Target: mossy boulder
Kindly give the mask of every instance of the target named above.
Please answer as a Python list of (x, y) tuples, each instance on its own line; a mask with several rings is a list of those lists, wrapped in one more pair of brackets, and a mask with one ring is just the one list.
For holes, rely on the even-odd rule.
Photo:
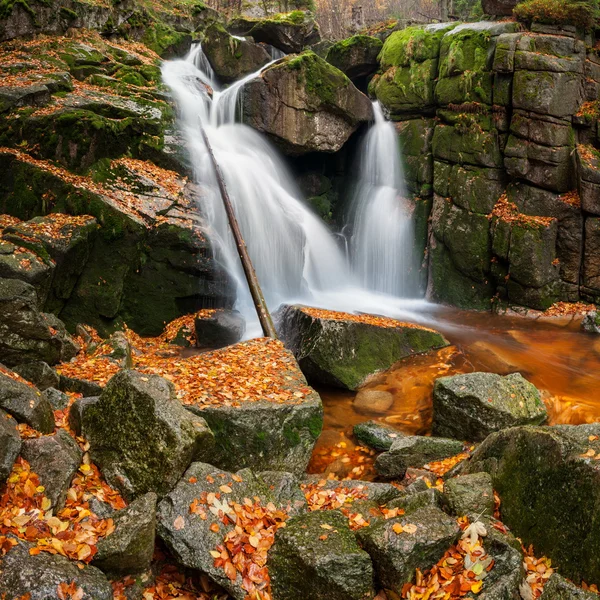
[(295, 355), (302, 370), (309, 380), (352, 390), (357, 389), (367, 376), (388, 368), (403, 358), (446, 346), (448, 343), (442, 335), (433, 330), (413, 325), (385, 319), (374, 324), (367, 319), (361, 320), (350, 315), (325, 311), (319, 316), (310, 315), (310, 310), (298, 305), (293, 306), (283, 305), (275, 315), (280, 334), (286, 345)]
[(585, 315), (581, 325), (582, 330), (588, 333), (596, 334), (600, 334), (600, 314), (596, 311), (591, 311)]
[(548, 580), (544, 587), (542, 595), (539, 599), (544, 600), (596, 600), (597, 595), (593, 592), (584, 590), (566, 579), (557, 573), (553, 573)]
[(269, 572), (274, 597), (283, 600), (294, 600), (301, 598), (308, 600), (319, 600), (324, 597), (333, 600), (368, 600), (374, 597), (373, 567), (369, 555), (359, 547), (354, 534), (348, 526), (348, 519), (340, 511), (316, 511), (294, 517), (286, 522), (286, 527), (276, 533), (274, 545), (269, 552)]
[[(456, 521), (436, 507), (425, 507), (417, 510), (403, 517), (398, 517), (386, 520), (380, 520), (356, 533), (362, 546), (371, 556), (377, 578), (381, 586), (393, 594), (400, 596), (405, 583), (411, 581), (417, 568), (423, 571), (434, 565), (444, 553), (458, 538), (460, 529)], [(411, 525), (416, 526), (416, 530), (403, 531), (396, 533), (393, 528), (398, 525), (402, 526)]]
[(382, 452), (388, 451), (391, 447), (394, 441), (398, 438), (404, 437), (405, 434), (389, 425), (384, 422), (368, 421), (354, 425), (353, 434), (359, 442), (375, 450)]
[(492, 373), (471, 373), (436, 379), (434, 387), (433, 401), (434, 405), (433, 430), (436, 434), (474, 442), (483, 441), (490, 433), (506, 428), (521, 425), (540, 425), (547, 419), (547, 412), (537, 388), (517, 373), (503, 377)]
[(438, 437), (412, 436), (404, 436), (394, 440), (389, 450), (378, 456), (375, 462), (375, 467), (379, 475), (388, 479), (402, 479), (409, 467), (421, 467), (431, 462), (457, 455), (463, 450), (463, 445), (460, 441)]
[(304, 48), (320, 41), (320, 31), (312, 13), (298, 10), (293, 12), (279, 14), (269, 18), (259, 19), (254, 19), (242, 17), (235, 19), (228, 24), (227, 28), (231, 33), (242, 36), (250, 36), (257, 42), (269, 44), (286, 53), (300, 53)]
[(435, 125), (434, 119), (420, 117), (413, 119), (398, 121), (395, 126), (398, 133), (400, 150), (403, 156), (404, 174), (407, 186), (410, 191), (424, 198), (432, 196), (432, 186), (434, 179), (432, 148), (431, 144)]
[(203, 314), (194, 318), (194, 329), (198, 346), (204, 348), (216, 349), (239, 342), (243, 337), (246, 327), (245, 319), (239, 311), (218, 309), (210, 314)]
[(247, 83), (241, 92), (243, 108), (243, 122), (268, 135), (286, 154), (297, 155), (315, 151), (332, 152), (339, 150), (360, 124), (372, 119), (372, 106), (368, 98), (355, 87), (347, 76), (311, 51), (307, 51), (299, 55), (287, 57), (264, 70), (260, 76)]
[(8, 598), (20, 598), (27, 597), (31, 600), (60, 600), (63, 595), (60, 584), (74, 585), (81, 600), (112, 600), (113, 596), (112, 586), (102, 571), (92, 566), (80, 564), (61, 555), (42, 552), (35, 554), (29, 551), (34, 549), (35, 545), (20, 539), (6, 554), (0, 557), (0, 595), (4, 595)]
[(111, 379), (97, 402), (86, 405), (81, 418), (83, 435), (90, 444), (90, 457), (98, 464), (107, 480), (131, 499), (152, 491), (162, 496), (172, 489), (192, 460), (207, 454), (214, 444), (214, 438), (203, 419), (186, 411), (176, 398), (173, 384), (155, 375), (146, 376), (135, 371), (123, 370)]
[(468, 516), (471, 522), (482, 519), (489, 519), (493, 516), (494, 510), (494, 497), (491, 476), (487, 473), (476, 473), (472, 474), (453, 477), (445, 481), (444, 486), (444, 494), (451, 512), (458, 516)]
[(271, 58), (264, 45), (257, 44), (253, 42), (231, 36), (220, 24), (214, 24), (206, 30), (204, 39), (202, 43), (202, 49), (218, 78), (225, 83), (230, 83), (256, 71), (269, 62)]
[[(306, 501), (297, 481), (290, 473), (270, 473), (256, 474), (247, 469), (233, 473), (222, 471), (205, 463), (193, 463), (176, 486), (158, 505), (157, 518), (157, 532), (178, 562), (186, 567), (203, 571), (237, 600), (244, 600), (248, 593), (243, 587), (242, 575), (238, 571), (234, 580), (227, 577), (223, 567), (215, 567), (215, 562), (210, 553), (223, 543), (225, 536), (234, 530), (236, 518), (233, 504), (243, 505), (246, 499), (251, 499), (262, 507), (272, 503), (281, 518), (285, 517), (283, 511), (292, 516), (307, 510)], [(219, 494), (218, 502), (200, 502), (209, 495)], [(218, 518), (219, 505), (223, 512), (233, 517), (232, 519)], [(222, 492), (221, 486), (226, 486), (231, 492)], [(195, 511), (189, 511), (193, 502), (197, 507)]]
[(354, 79), (371, 75), (378, 68), (378, 56), (383, 46), (383, 42), (377, 38), (364, 35), (356, 35), (338, 42), (329, 48), (326, 58), (328, 62), (346, 74), (349, 78)]
[(410, 27), (400, 31), (393, 32), (386, 40), (379, 57), (382, 74), (374, 78), (369, 89), (377, 98), (391, 115), (397, 115), (431, 109), (435, 106), (434, 92), (437, 75), (441, 41), (445, 33), (453, 28), (453, 23), (420, 27)]
[(598, 512), (600, 488), (600, 476), (595, 456), (600, 449), (598, 442), (600, 427), (596, 425), (535, 427), (531, 426), (511, 428), (491, 434), (475, 452), (466, 470), (471, 473), (485, 471), (491, 474), (495, 490), (500, 494), (502, 520), (527, 546), (532, 543), (538, 552), (550, 558), (563, 574), (577, 582), (598, 580), (600, 574), (597, 559), (597, 547), (600, 537)]
[(60, 379), (57, 372), (46, 363), (42, 361), (33, 361), (13, 367), (13, 371), (37, 387), (39, 391), (44, 391), (49, 388), (58, 388)]

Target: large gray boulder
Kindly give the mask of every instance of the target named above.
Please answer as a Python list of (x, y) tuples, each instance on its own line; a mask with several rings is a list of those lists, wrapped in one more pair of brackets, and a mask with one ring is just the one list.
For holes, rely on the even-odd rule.
[(153, 375), (144, 375), (135, 371), (125, 370), (119, 372), (109, 382), (97, 402), (85, 404), (81, 417), (82, 435), (89, 441), (91, 458), (100, 468), (110, 484), (117, 487), (129, 500), (151, 491), (161, 496), (172, 489), (192, 460), (207, 453), (214, 444), (213, 435), (203, 419), (185, 410), (176, 398), (173, 385), (163, 378)]
[(320, 41), (320, 33), (318, 25), (311, 12), (292, 11), (294, 12), (276, 15), (270, 18), (256, 19), (240, 17), (230, 22), (227, 29), (233, 34), (252, 37), (257, 42), (269, 44), (286, 53), (300, 53), (304, 48)]
[(194, 320), (194, 328), (198, 347), (215, 349), (234, 344), (240, 341), (244, 334), (246, 327), (245, 319), (239, 311), (219, 309), (213, 312), (209, 315), (196, 316)]
[(115, 528), (111, 534), (99, 540), (97, 545), (98, 551), (94, 557), (93, 564), (104, 572), (114, 574), (135, 574), (143, 572), (149, 568), (153, 556), (155, 545), (156, 513), (157, 496), (152, 491), (133, 501), (129, 506), (111, 515)]
[(361, 123), (369, 121), (373, 118), (372, 105), (368, 98), (355, 87), (347, 76), (311, 51), (307, 51), (299, 55), (287, 57), (264, 70), (260, 75), (246, 84), (240, 93), (242, 97), (244, 123), (264, 133), (287, 155), (300, 155), (312, 152), (337, 152)]
[(553, 573), (544, 587), (543, 592), (540, 598), (542, 600), (596, 600), (598, 595), (593, 592), (584, 590), (566, 579), (557, 573)]
[(24, 440), (21, 452), (22, 457), (30, 464), (32, 471), (38, 475), (41, 483), (45, 488), (45, 495), (51, 502), (51, 506), (58, 511), (64, 504), (71, 481), (81, 464), (82, 452), (75, 440), (70, 434), (61, 429), (54, 435)]
[(402, 479), (409, 467), (421, 467), (430, 462), (439, 460), (459, 454), (463, 449), (463, 443), (453, 439), (419, 436), (405, 436), (394, 440), (389, 450), (378, 456), (375, 462), (375, 467), (379, 475), (389, 479), (396, 478)]
[(444, 337), (434, 330), (383, 318), (361, 318), (355, 315), (330, 311), (319, 311), (298, 305), (283, 305), (275, 315), (278, 330), (285, 344), (295, 355), (302, 370), (309, 380), (350, 390), (356, 390), (367, 376), (390, 367), (396, 362), (411, 355), (425, 352), (448, 345)]
[(481, 441), (494, 431), (520, 425), (540, 425), (547, 419), (547, 410), (536, 387), (517, 373), (503, 377), (492, 373), (472, 373), (440, 378), (435, 381), (433, 396), (433, 433), (437, 435), (475, 442)]
[(218, 78), (225, 83), (230, 83), (256, 71), (261, 67), (267, 64), (271, 59), (270, 55), (264, 45), (257, 44), (253, 42), (231, 36), (220, 24), (213, 24), (206, 30), (204, 39), (202, 43), (202, 49)]
[(51, 368), (48, 364), (42, 361), (34, 361), (22, 364), (14, 367), (13, 370), (22, 377), (36, 386), (40, 391), (44, 391), (48, 388), (58, 388), (59, 384), (59, 377), (55, 370)]
[(193, 463), (174, 489), (159, 503), (157, 515), (157, 532), (178, 562), (187, 567), (201, 570), (230, 593), (237, 600), (244, 600), (250, 591), (244, 588), (244, 582), (240, 573), (236, 571), (234, 580), (228, 577), (223, 566), (215, 566), (215, 560), (210, 552), (222, 546), (226, 537), (240, 520), (236, 513), (242, 512), (245, 499), (250, 499), (251, 504), (257, 500), (261, 507), (266, 507), (270, 501), (276, 509), (270, 512), (274, 520), (285, 519), (284, 510), (293, 515), (306, 510), (306, 501), (296, 479), (288, 473), (275, 473), (255, 474), (248, 469), (239, 471), (235, 474), (222, 471), (205, 463)]
[(338, 42), (329, 48), (326, 58), (327, 62), (346, 74), (349, 78), (354, 79), (371, 75), (378, 67), (378, 56), (383, 46), (383, 42), (377, 38), (364, 35), (356, 35), (352, 37)]
[(483, 518), (488, 519), (492, 517), (494, 512), (494, 497), (493, 486), (491, 476), (487, 473), (483, 472), (453, 477), (444, 482), (444, 495), (451, 511), (458, 516), (468, 516), (472, 522)]
[(64, 600), (65, 594), (60, 592), (59, 588), (63, 583), (66, 587), (73, 583), (76, 590), (82, 589), (81, 600), (113, 600), (112, 586), (103, 573), (95, 567), (82, 565), (58, 554), (51, 554), (43, 551), (36, 555), (31, 555), (30, 550), (35, 546), (20, 539), (18, 543), (5, 555), (0, 557), (0, 596), (13, 599), (20, 598), (27, 598), (31, 600)]
[(34, 360), (42, 360), (50, 365), (69, 360), (76, 355), (78, 348), (67, 333), (62, 323), (53, 315), (40, 312), (38, 298), (35, 287), (25, 282), (15, 279), (0, 279), (0, 361), (9, 366), (13, 366)]
[(33, 385), (29, 385), (19, 380), (17, 376), (0, 364), (0, 407), (11, 415), (19, 422), (24, 423), (43, 433), (52, 433), (54, 429), (54, 417), (51, 405), (48, 401)]
[[(378, 521), (368, 527), (358, 530), (357, 536), (361, 545), (371, 556), (378, 581), (382, 587), (394, 595), (401, 596), (403, 585), (413, 579), (416, 568), (423, 571), (434, 565), (449, 547), (458, 539), (460, 528), (456, 521), (435, 507), (427, 507), (415, 511), (406, 516)], [(401, 532), (396, 533), (395, 528)]]
[(273, 597), (279, 600), (296, 600), (300, 598), (307, 600), (370, 600), (374, 595), (373, 567), (369, 555), (359, 547), (354, 534), (348, 526), (348, 519), (339, 510), (331, 511), (316, 511), (294, 517), (286, 522), (286, 527), (277, 532), (274, 544), (269, 553), (269, 568)]
[(19, 433), (17, 429), (17, 422), (11, 416), (0, 409), (0, 485), (2, 485), (11, 472), (13, 465), (19, 454), (21, 447), (21, 441)]
[(465, 469), (467, 473), (487, 472), (491, 474), (494, 488), (500, 496), (502, 520), (526, 545), (533, 544), (539, 554), (550, 557), (562, 574), (577, 582), (581, 580), (594, 581), (600, 580), (600, 566), (595, 558), (600, 551), (600, 467), (596, 457), (600, 452), (600, 425), (593, 425), (541, 427), (527, 426), (501, 430), (490, 435), (477, 449)]

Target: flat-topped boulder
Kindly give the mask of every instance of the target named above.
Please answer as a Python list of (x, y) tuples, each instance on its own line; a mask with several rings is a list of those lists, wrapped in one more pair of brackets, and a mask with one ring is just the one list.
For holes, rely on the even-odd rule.
[(312, 152), (337, 152), (360, 124), (371, 120), (373, 116), (371, 101), (359, 91), (345, 74), (311, 51), (307, 51), (302, 54), (286, 57), (266, 69), (257, 77), (248, 82), (241, 91), (244, 123), (266, 134), (287, 155), (300, 155)]
[(232, 20), (227, 27), (230, 33), (241, 36), (250, 36), (257, 42), (269, 44), (287, 53), (300, 53), (304, 48), (320, 41), (320, 30), (311, 12), (293, 11), (289, 13), (283, 13), (260, 19), (241, 17)]
[(287, 347), (294, 353), (308, 380), (355, 391), (369, 375), (387, 369), (401, 359), (448, 345), (447, 339), (434, 330), (388, 318), (369, 315), (358, 315), (311, 308), (298, 305), (283, 305), (275, 315), (278, 330)]

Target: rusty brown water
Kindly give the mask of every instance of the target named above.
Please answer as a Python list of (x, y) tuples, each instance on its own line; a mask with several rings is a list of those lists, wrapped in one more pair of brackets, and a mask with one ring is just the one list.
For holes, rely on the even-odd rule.
[[(430, 428), (432, 413), (432, 392), (434, 381), (441, 376), (478, 371), (506, 374), (518, 371), (541, 390), (549, 412), (549, 423), (581, 424), (600, 420), (600, 337), (580, 332), (580, 320), (571, 317), (531, 318), (442, 309), (435, 313), (437, 327), (453, 345), (436, 352), (415, 356), (400, 362), (388, 371), (372, 378), (363, 388), (390, 392), (393, 396), (393, 404), (383, 415), (355, 408), (355, 393), (319, 388), (325, 407), (324, 431), (317, 445), (310, 468), (311, 472), (331, 471), (341, 476), (350, 476), (350, 470), (363, 461), (361, 452), (356, 452), (351, 434), (353, 425), (373, 418), (411, 434), (427, 434)], [(362, 468), (353, 475), (368, 476)]]

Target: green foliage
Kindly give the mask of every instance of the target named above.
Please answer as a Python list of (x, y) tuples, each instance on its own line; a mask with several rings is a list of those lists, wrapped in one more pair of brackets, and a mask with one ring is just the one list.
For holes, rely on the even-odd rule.
[(527, 0), (517, 5), (514, 12), (518, 19), (528, 22), (536, 22), (555, 25), (572, 25), (588, 31), (598, 26), (600, 18), (600, 8), (598, 0)]
[(482, 19), (484, 13), (481, 4), (481, 0), (455, 0), (453, 15), (461, 21), (477, 21)]

